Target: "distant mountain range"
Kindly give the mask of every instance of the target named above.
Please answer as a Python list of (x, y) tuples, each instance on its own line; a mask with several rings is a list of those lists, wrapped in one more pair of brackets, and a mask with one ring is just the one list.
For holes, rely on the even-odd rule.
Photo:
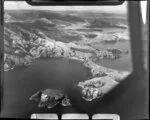
[(47, 11), (39, 10), (41, 11), (29, 10), (20, 10), (22, 11), (16, 10), (7, 10), (5, 11), (8, 17), (9, 15), (11, 18), (11, 20), (18, 21), (23, 21), (36, 19), (45, 18), (49, 20), (53, 20), (55, 19), (71, 22), (82, 22), (85, 20), (83, 19), (75, 16), (69, 15), (65, 15), (55, 12), (51, 11)]
[(6, 14), (4, 15), (12, 19), (10, 20), (19, 21), (23, 21), (36, 19), (45, 18), (49, 20), (60, 20), (68, 22), (84, 22), (86, 20), (91, 20), (98, 19), (105, 20), (106, 22), (110, 20), (113, 21), (117, 22), (117, 21), (121, 23), (127, 24), (127, 19), (126, 14), (114, 13), (95, 12), (87, 11), (61, 11), (55, 12), (57, 11), (43, 10), (19, 10), (6, 10), (5, 12)]
[[(86, 29), (112, 27), (116, 27), (125, 28), (126, 25), (127, 27), (127, 19), (124, 14), (106, 13), (95, 12), (85, 11), (60, 11), (56, 12), (56, 11), (41, 10), (35, 11), (37, 10), (6, 10), (5, 13), (5, 49), (6, 47), (8, 51), (11, 51), (12, 42), (14, 38), (14, 36), (17, 37), (21, 40), (30, 41), (33, 39), (42, 38), (44, 39), (49, 38), (58, 41), (67, 42), (78, 41), (82, 39), (80, 34), (75, 33), (70, 31), (66, 31), (62, 29), (59, 29), (62, 27), (57, 27), (62, 25), (67, 26), (78, 23), (89, 23)], [(7, 48), (9, 42), (10, 46), (8, 47)]]
[[(4, 42), (5, 52), (11, 53), (12, 55), (15, 50), (13, 44), (14, 46), (14, 41), (19, 44), (23, 44), (27, 42), (31, 42), (36, 40), (39, 39), (52, 39), (56, 41), (61, 41), (65, 43), (73, 42), (74, 41), (78, 41), (82, 40), (82, 36), (84, 35), (79, 33), (84, 31), (73, 30), (69, 30), (61, 29), (63, 25), (64, 26), (70, 26), (73, 24), (74, 26), (78, 23), (84, 24), (87, 23), (89, 24), (84, 29), (96, 28), (100, 28), (111, 27), (111, 28), (115, 27), (126, 28), (121, 26), (127, 26), (127, 18), (123, 15), (111, 13), (104, 13), (85, 11), (63, 11), (65, 12), (60, 11), (56, 12), (56, 11), (41, 10), (35, 11), (37, 10), (6, 10), (5, 13), (5, 31), (4, 36), (5, 40)], [(26, 48), (26, 51), (28, 51), (29, 47), (33, 47), (31, 46), (30, 46)], [(19, 49), (22, 47), (21, 45)]]

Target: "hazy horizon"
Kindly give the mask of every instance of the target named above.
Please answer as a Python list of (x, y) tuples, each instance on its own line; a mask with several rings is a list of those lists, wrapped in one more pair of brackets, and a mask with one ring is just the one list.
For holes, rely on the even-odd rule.
[(126, 5), (127, 7), (127, 3), (126, 2), (121, 5), (117, 6), (32, 6), (28, 4), (24, 1), (20, 2), (21, 1), (5, 1), (4, 4), (4, 9), (7, 10), (44, 10), (59, 11), (82, 11), (97, 12), (103, 12), (118, 13), (125, 13), (127, 12)]

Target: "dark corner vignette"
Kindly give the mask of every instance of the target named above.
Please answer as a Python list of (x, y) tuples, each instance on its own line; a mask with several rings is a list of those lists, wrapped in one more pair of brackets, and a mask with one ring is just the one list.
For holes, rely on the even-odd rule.
[(4, 29), (3, 31), (4, 27), (3, 29), (3, 24), (4, 18), (3, 20), (4, 12), (4, 5), (3, 7), (4, 3), (3, 5), (4, 1), (2, 0), (0, 0), (0, 115), (1, 113), (2, 105), (3, 91), (3, 33)]
[(110, 5), (108, 6), (115, 5), (120, 5), (124, 3), (126, 1), (124, 0), (80, 0), (82, 1), (74, 0), (67, 0), (69, 1), (62, 0), (54, 1), (56, 0), (50, 1), (52, 0), (26, 0), (27, 3), (34, 6), (42, 6), (57, 5), (70, 5), (74, 6), (75, 5), (80, 5), (78, 6), (83, 5), (87, 5), (91, 6), (96, 5), (101, 5), (99, 6), (104, 5)]
[[(43, 7), (44, 5), (44, 4), (48, 6), (56, 5), (110, 5), (108, 4), (113, 5), (121, 5), (119, 4), (112, 4), (112, 3), (107, 4), (108, 2), (107, 3), (105, 2), (106, 3), (102, 2), (103, 3), (105, 4), (94, 4), (98, 2), (95, 2), (97, 1), (92, 2), (93, 4), (91, 4), (91, 1), (90, 4), (86, 4), (84, 1), (84, 4), (81, 4), (81, 2), (74, 3), (72, 2), (54, 2), (51, 4), (48, 3), (50, 2), (33, 2), (30, 0), (26, 0), (28, 4), (38, 6), (42, 5)], [(1, 7), (0, 16), (1, 16), (0, 23), (1, 23), (0, 26), (0, 39), (1, 41), (0, 46), (1, 44), (0, 49), (1, 56), (0, 60), (4, 59), (3, 58), (3, 51), (2, 53), (4, 45), (3, 42), (3, 30), (4, 32), (3, 28), (4, 29), (2, 25), (3, 25), (3, 6)], [(135, 45), (131, 44), (132, 46), (133, 51), (131, 51), (136, 53), (138, 51), (136, 50), (138, 49), (133, 46), (137, 45), (137, 47), (140, 43), (141, 42), (137, 43), (134, 41), (136, 40), (139, 40), (140, 37), (139, 38), (133, 35), (136, 35), (136, 32), (134, 32), (134, 25), (137, 27), (135, 28), (139, 28), (138, 25), (141, 25), (139, 24), (136, 26), (135, 24), (139, 21), (135, 22), (132, 21), (133, 23), (134, 24), (130, 23), (131, 25), (131, 31), (134, 33), (131, 35), (132, 36), (130, 37), (135, 39), (131, 42), (134, 42), (135, 44)], [(141, 60), (137, 55), (137, 54), (135, 54), (133, 57), (135, 61), (133, 64), (135, 63), (138, 63), (138, 61), (136, 62), (136, 58), (138, 58), (141, 62)], [(1, 89), (0, 92), (1, 97), (0, 95), (1, 99), (2, 98), (2, 94), (1, 94), (3, 91), (2, 87), (3, 83), (2, 85), (2, 81), (1, 79), (0, 88)], [(137, 66), (136, 64), (132, 67), (143, 69), (142, 66), (138, 67)], [(133, 13), (133, 12), (128, 15), (132, 18), (134, 16)], [(135, 7), (137, 6), (133, 6), (129, 5), (130, 7), (130, 9)], [(1, 68), (3, 67), (3, 62), (2, 64), (3, 60), (1, 63), (1, 67), (0, 65)], [(1, 5), (1, 4), (3, 1), (4, 0), (0, 1), (0, 7)], [(3, 78), (2, 73), (1, 73), (1, 76), (0, 77)], [(140, 73), (141, 69), (139, 72), (137, 71), (135, 72), (139, 73)], [(140, 52), (138, 53), (142, 53), (140, 51), (141, 49), (138, 50)], [(139, 32), (140, 32), (139, 29), (136, 30)], [(1, 72), (3, 71), (2, 70), (4, 69), (1, 69), (0, 73)], [(139, 35), (141, 34), (137, 35), (138, 36), (141, 36)], [(111, 92), (115, 93), (114, 91)], [(123, 0), (122, 4), (124, 2)], [(125, 82), (124, 86), (126, 84)], [(108, 98), (106, 97), (105, 97), (106, 99)], [(39, 0), (34, 0), (37, 1)], [(6, 0), (8, 1), (10, 0)], [(131, 9), (133, 10), (135, 9)], [(138, 75), (137, 77), (139, 77)], [(130, 21), (131, 23), (131, 20)]]

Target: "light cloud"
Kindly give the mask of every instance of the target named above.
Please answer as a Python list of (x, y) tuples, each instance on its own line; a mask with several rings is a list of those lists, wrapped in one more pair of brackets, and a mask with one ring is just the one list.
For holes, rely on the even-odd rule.
[(80, 11), (84, 10), (91, 11), (101, 11), (112, 12), (123, 13), (127, 12), (127, 4), (126, 2), (121, 5), (113, 6), (32, 6), (28, 4), (24, 1), (20, 2), (21, 1), (5, 1), (4, 6), (5, 9), (8, 10), (28, 9), (37, 10), (47, 10), (60, 11), (73, 10)]

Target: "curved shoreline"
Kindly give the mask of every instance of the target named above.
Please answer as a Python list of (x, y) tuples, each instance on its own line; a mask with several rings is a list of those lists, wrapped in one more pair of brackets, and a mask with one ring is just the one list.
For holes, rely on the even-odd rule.
[[(5, 70), (11, 69), (15, 66), (22, 65), (26, 66), (28, 65), (32, 65), (32, 62), (39, 58), (44, 58), (48, 59), (53, 58), (64, 58), (76, 60), (82, 62), (84, 66), (90, 70), (92, 75), (91, 79), (80, 82), (76, 85), (81, 88), (82, 88), (81, 93), (82, 91), (83, 98), (87, 101), (91, 101), (94, 99), (98, 98), (113, 88), (130, 73), (127, 71), (119, 71), (100, 66), (101, 65), (95, 64), (93, 60), (98, 59), (117, 59), (117, 57), (120, 53), (124, 53), (122, 52), (123, 51), (111, 49), (113, 50), (97, 50), (89, 46), (78, 45), (74, 43), (65, 43), (49, 39), (37, 39), (34, 43), (34, 47), (31, 48), (28, 53), (23, 55), (25, 56), (20, 56), (21, 53), (18, 52), (16, 55), (5, 54), (4, 61), (4, 66)], [(96, 54), (93, 55), (92, 52), (83, 52), (83, 50), (86, 51), (92, 51)], [(104, 84), (102, 85), (104, 86), (99, 86), (100, 83)], [(16, 45), (18, 44), (16, 41)]]

